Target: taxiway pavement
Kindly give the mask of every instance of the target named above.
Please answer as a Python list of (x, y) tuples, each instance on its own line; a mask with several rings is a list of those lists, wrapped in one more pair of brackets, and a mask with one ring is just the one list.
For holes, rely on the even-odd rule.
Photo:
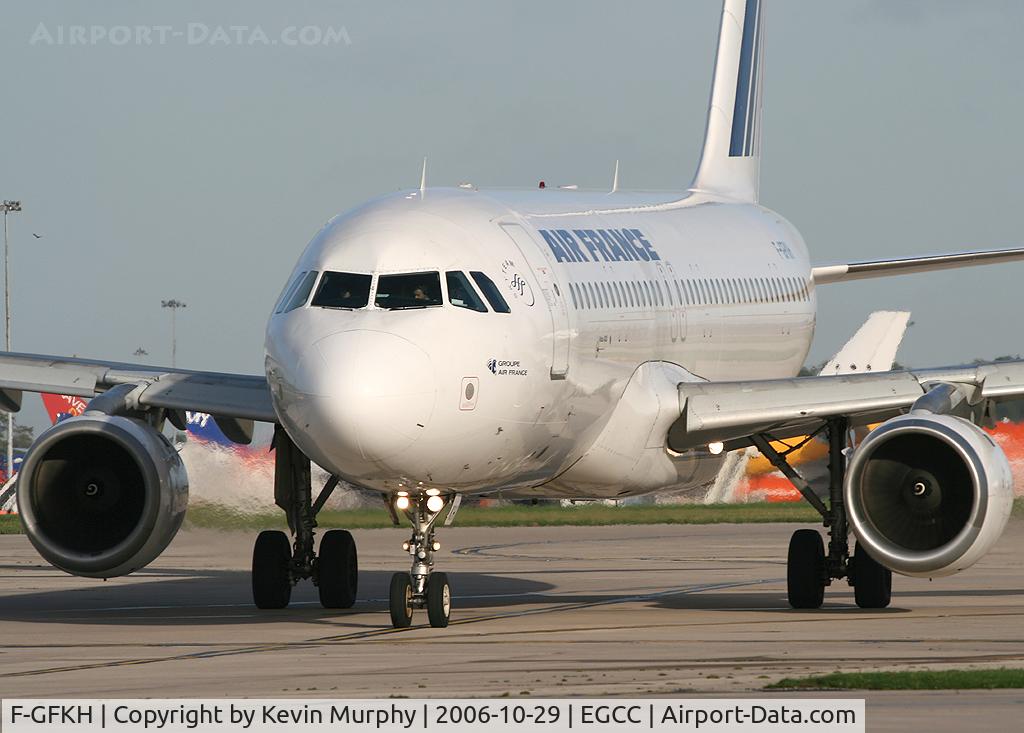
[[(780, 678), (835, 671), (1023, 666), (1024, 649), (1024, 521), (1014, 519), (993, 552), (965, 574), (933, 581), (895, 577), (893, 605), (883, 611), (861, 611), (845, 582), (829, 588), (821, 611), (794, 611), (786, 604), (784, 556), (792, 525), (651, 526), (441, 529), (438, 568), (449, 573), (455, 599), (450, 628), (430, 629), (421, 610), (410, 630), (391, 630), (385, 598), (391, 572), (405, 568), (404, 529), (356, 531), (361, 571), (359, 601), (352, 611), (323, 611), (309, 582), (299, 586), (287, 611), (259, 611), (251, 606), (248, 568), (253, 537), (245, 533), (183, 530), (160, 559), (140, 574), (104, 582), (68, 576), (45, 565), (23, 536), (0, 536), (0, 696), (169, 697), (247, 696), (286, 697), (603, 696), (761, 696), (765, 685)], [(868, 730), (952, 731), (1019, 722), (1024, 709), (1024, 691), (824, 694), (868, 698)]]

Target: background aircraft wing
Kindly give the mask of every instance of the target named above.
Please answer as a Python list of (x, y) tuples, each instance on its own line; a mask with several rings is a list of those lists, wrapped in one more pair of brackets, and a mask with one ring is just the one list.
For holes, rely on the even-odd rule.
[(848, 417), (852, 426), (870, 424), (904, 413), (937, 383), (954, 384), (967, 395), (966, 402), (978, 416), (990, 416), (991, 403), (1024, 396), (1024, 361), (1006, 361), (968, 366), (907, 371), (895, 371), (738, 382), (682, 383), (678, 385), (680, 416), (668, 430), (668, 447), (678, 452), (718, 442), (730, 449), (751, 445), (750, 435), (764, 435), (774, 439), (810, 434), (831, 417)]
[(264, 376), (198, 371), (72, 358), (0, 352), (0, 408), (11, 411), (20, 409), (22, 391), (45, 392), (90, 398), (119, 385), (138, 385), (133, 397), (140, 406), (166, 408), (180, 413), (186, 410), (210, 413), (229, 437), (240, 437), (237, 430), (245, 427), (241, 421), (254, 421), (276, 422), (268, 385)]

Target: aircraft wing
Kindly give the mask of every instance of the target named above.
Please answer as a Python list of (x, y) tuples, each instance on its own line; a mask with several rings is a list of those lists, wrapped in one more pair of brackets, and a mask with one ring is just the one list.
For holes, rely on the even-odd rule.
[(906, 274), (1002, 263), (1024, 260), (1024, 247), (1010, 249), (975, 251), (885, 260), (868, 261), (852, 263), (818, 266), (812, 267), (812, 278), (816, 285)]
[(907, 371), (895, 371), (738, 382), (720, 382), (682, 383), (678, 385), (680, 416), (668, 429), (668, 447), (679, 452), (721, 441), (729, 450), (751, 445), (750, 435), (762, 435), (776, 439), (810, 434), (830, 418), (847, 417), (852, 427), (873, 423), (904, 413), (936, 383), (951, 383), (962, 387), (968, 396), (968, 403), (981, 414), (987, 414), (991, 402), (1024, 397), (1024, 361), (1006, 361), (968, 366)]
[(211, 413), (222, 427), (230, 422), (229, 430), (245, 421), (277, 422), (266, 377), (216, 372), (208, 372), (61, 357), (0, 352), (0, 409), (15, 411), (20, 409), (22, 392), (49, 392), (90, 398), (119, 385), (138, 385), (138, 391), (132, 396), (140, 406), (163, 408), (179, 412), (187, 410)]

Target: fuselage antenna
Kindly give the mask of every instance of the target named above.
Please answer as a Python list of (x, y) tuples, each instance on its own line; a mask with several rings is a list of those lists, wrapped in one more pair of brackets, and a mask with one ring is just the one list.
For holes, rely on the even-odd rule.
[(612, 187), (610, 193), (614, 193), (618, 191), (619, 181), (619, 160), (617, 159), (615, 163), (613, 178)]
[(425, 193), (426, 185), (427, 161), (426, 155), (423, 160), (421, 175), (420, 187), (420, 191), (421, 195)]

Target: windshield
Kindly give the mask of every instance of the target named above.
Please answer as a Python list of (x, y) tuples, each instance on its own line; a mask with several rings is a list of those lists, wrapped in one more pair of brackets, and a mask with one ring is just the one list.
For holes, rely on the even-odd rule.
[(487, 312), (486, 307), (469, 282), (465, 274), (459, 271), (450, 271), (445, 274), (449, 300), (454, 306), (480, 312)]
[(327, 271), (325, 272), (311, 304), (318, 307), (333, 308), (356, 309), (365, 307), (368, 303), (372, 277), (369, 275)]
[(490, 304), (493, 310), (498, 313), (510, 313), (509, 306), (494, 283), (488, 276), (481, 272), (477, 271), (470, 271), (471, 275)]
[(307, 271), (302, 271), (289, 280), (281, 294), (275, 307), (275, 313), (281, 313), (293, 292), (297, 288), (299, 283)]
[(297, 286), (288, 297), (283, 312), (287, 313), (304, 305), (309, 296), (318, 275), (318, 271), (309, 271), (297, 282)]
[(394, 275), (379, 276), (374, 304), (381, 309), (403, 309), (439, 306), (443, 305), (439, 273), (433, 272)]

